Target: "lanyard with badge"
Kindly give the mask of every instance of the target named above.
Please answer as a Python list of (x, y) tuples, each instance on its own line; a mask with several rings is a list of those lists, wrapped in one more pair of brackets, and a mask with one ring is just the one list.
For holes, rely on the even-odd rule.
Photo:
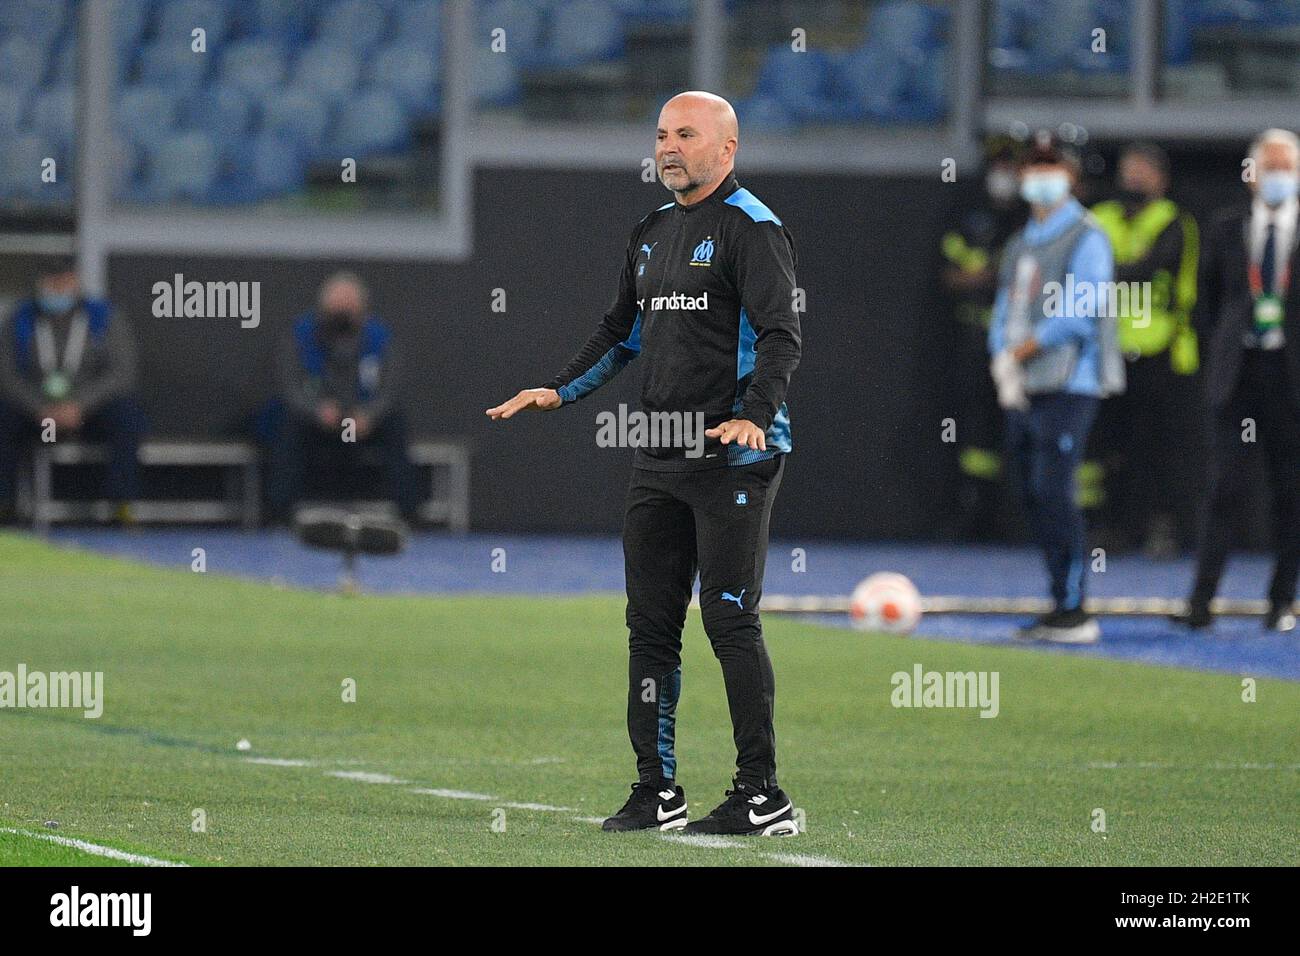
[(38, 323), (35, 332), (35, 341), (38, 362), (42, 373), (42, 389), (47, 398), (57, 402), (65, 399), (71, 391), (72, 382), (82, 363), (89, 326), (89, 318), (83, 313), (78, 313), (72, 321), (62, 361), (58, 361), (53, 331), (48, 321)]
[(1283, 253), (1281, 268), (1276, 273), (1273, 289), (1266, 292), (1264, 288), (1261, 262), (1251, 262), (1248, 271), (1248, 283), (1254, 305), (1255, 334), (1261, 337), (1281, 328), (1284, 314), (1283, 303), (1289, 288), (1291, 273), (1289, 249)]
[(1258, 264), (1251, 264), (1248, 273), (1248, 281), (1254, 304), (1255, 331), (1259, 336), (1281, 327), (1283, 318), (1283, 300), (1289, 288), (1290, 276), (1290, 263), (1286, 262), (1276, 280), (1274, 290), (1269, 292), (1263, 290), (1262, 270)]

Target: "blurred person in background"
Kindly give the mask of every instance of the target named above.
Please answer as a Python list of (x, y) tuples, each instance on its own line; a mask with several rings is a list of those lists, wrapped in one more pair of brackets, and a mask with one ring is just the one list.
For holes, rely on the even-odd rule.
[(1096, 431), (1105, 469), (1107, 547), (1121, 551), (1138, 545), (1151, 557), (1169, 558), (1193, 542), (1195, 479), (1189, 472), (1194, 462), (1196, 396), (1193, 377), (1198, 367), (1197, 343), (1190, 316), (1195, 303), (1199, 238), (1195, 220), (1167, 198), (1169, 167), (1167, 155), (1154, 144), (1136, 143), (1123, 150), (1117, 168), (1117, 197), (1094, 205), (1092, 213), (1111, 241), (1115, 262), (1115, 281), (1141, 289), (1139, 299), (1121, 297), (1118, 302), (1130, 304), (1116, 315), (1120, 347), (1126, 358), (1126, 392), (1104, 405)]
[(130, 522), (130, 502), (139, 498), (138, 450), (145, 423), (136, 396), (136, 352), (131, 326), (106, 300), (83, 296), (72, 258), (61, 258), (39, 272), (33, 297), (18, 303), (0, 329), (0, 516), (12, 516), (18, 460), (24, 446), (39, 441), (58, 441), (73, 438), (105, 443), (108, 452), (107, 473), (101, 494), (116, 505), (115, 520)]
[(287, 521), (301, 496), (306, 466), (342, 468), (356, 465), (358, 449), (373, 449), (378, 455), (386, 476), (386, 494), (406, 520), (415, 521), (418, 507), (408, 459), (405, 421), (395, 403), (399, 361), (389, 328), (369, 311), (369, 296), (364, 283), (353, 273), (340, 272), (327, 279), (320, 289), (317, 309), (300, 316), (278, 349), (276, 365), (277, 384), (283, 407), (272, 451), (268, 494), (272, 521)]
[(1020, 199), (1017, 164), (1012, 139), (1001, 137), (989, 143), (985, 174), (975, 195), (967, 195), (952, 215), (958, 225), (941, 238), (941, 279), (950, 311), (947, 342), (954, 365), (951, 400), (958, 419), (958, 458), (959, 482), (951, 537), (961, 540), (998, 538), (1000, 528), (1002, 415), (987, 370), (987, 338), (997, 286), (999, 259), (1005, 242), (1025, 221), (1025, 206)]
[(1300, 140), (1291, 131), (1270, 129), (1250, 146), (1252, 203), (1220, 212), (1207, 230), (1195, 319), (1204, 350), (1211, 430), (1209, 489), (1203, 517), (1195, 580), (1186, 611), (1173, 620), (1195, 630), (1211, 624), (1210, 603), (1216, 593), (1230, 548), (1233, 520), (1242, 504), (1258, 507), (1261, 503), (1243, 500), (1247, 458), (1257, 446), (1264, 454), (1272, 497), (1276, 560), (1268, 595), (1270, 608), (1263, 625), (1282, 633), (1296, 629), (1293, 609), (1300, 566), (1300, 290), (1294, 280), (1298, 266), (1300, 161)]
[(1079, 171), (1078, 162), (1049, 135), (1040, 133), (1025, 154), (1020, 173), (1020, 194), (1030, 206), (1030, 222), (1010, 239), (1004, 252), (989, 337), (992, 371), (1000, 403), (1006, 411), (1005, 429), (1009, 469), (1023, 499), (1031, 532), (1043, 555), (1049, 573), (1053, 610), (1020, 629), (1021, 637), (1063, 643), (1092, 643), (1100, 636), (1099, 624), (1083, 608), (1086, 575), (1084, 518), (1075, 498), (1075, 479), (1101, 399), (1123, 389), (1123, 367), (1112, 317), (1105, 315), (1103, 291), (1114, 277), (1109, 240), (1072, 193)]

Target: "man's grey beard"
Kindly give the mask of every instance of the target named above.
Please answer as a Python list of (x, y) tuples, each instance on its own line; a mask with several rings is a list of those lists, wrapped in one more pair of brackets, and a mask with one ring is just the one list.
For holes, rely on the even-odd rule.
[[(688, 175), (688, 185), (684, 188), (677, 188), (671, 187), (664, 183), (665, 187), (676, 195), (688, 194), (710, 183), (716, 170), (716, 166), (710, 166), (706, 169), (702, 170), (695, 176)], [(663, 184), (662, 172), (660, 172), (660, 180)], [(685, 166), (678, 166), (685, 171)]]

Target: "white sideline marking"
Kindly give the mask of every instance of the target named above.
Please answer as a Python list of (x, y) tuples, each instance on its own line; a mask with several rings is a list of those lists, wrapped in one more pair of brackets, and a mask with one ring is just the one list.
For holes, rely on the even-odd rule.
[(443, 788), (412, 788), (411, 793), (454, 799), (482, 801), (498, 801), (497, 797), (487, 794)]
[(11, 828), (0, 828), (0, 833), (24, 836), (76, 849), (89, 854), (140, 865), (167, 867), (188, 867), (186, 863), (164, 860), (142, 855), (131, 853), (73, 838), (27, 831)]
[(539, 811), (560, 812), (574, 812), (575, 808), (555, 806), (540, 803), (520, 802), (504, 802), (501, 806), (508, 808)]
[(714, 849), (729, 849), (746, 848), (751, 845), (738, 838), (733, 838), (711, 835), (686, 835), (666, 834), (662, 838), (667, 841), (695, 847)]
[[(844, 867), (852, 865), (832, 858), (804, 854), (761, 851), (755, 844), (756, 837), (739, 838), (710, 835), (691, 835), (664, 833), (661, 838), (669, 842), (706, 849), (754, 849), (758, 855), (786, 865), (805, 867)], [(506, 801), (492, 794), (445, 788), (412, 787), (410, 793), (452, 799), (496, 803), (505, 808), (547, 812), (576, 813), (574, 808), (532, 802)], [(410, 782), (385, 773), (366, 771), (326, 771), (327, 776), (374, 784), (405, 784)], [(292, 767), (313, 766), (312, 761), (275, 758), (245, 758), (246, 761), (273, 766)], [(604, 817), (574, 816), (576, 822), (598, 825), (604, 823)], [(1111, 767), (1119, 765), (1094, 763), (1093, 767)], [(159, 865), (184, 865), (166, 863), (159, 860)], [(546, 757), (537, 762), (548, 761)]]
[(373, 784), (405, 784), (407, 781), (385, 773), (365, 771), (328, 771), (326, 775), (338, 778)]
[(503, 801), (498, 797), (489, 794), (441, 788), (412, 788), (411, 793), (434, 796), (451, 799), (457, 799), (499, 803), (501, 807), (508, 808), (538, 811), (557, 812), (574, 812), (574, 808), (564, 807), (540, 803), (528, 802)]
[(1154, 769), (1180, 771), (1219, 770), (1300, 770), (1300, 764), (1259, 763), (1255, 762), (1239, 763), (1215, 763), (1199, 767), (1146, 761), (1136, 762), (1095, 761), (1085, 765), (1085, 769)]
[(850, 865), (844, 862), (830, 858), (803, 854), (781, 853), (764, 853), (769, 858), (790, 865), (804, 867), (845, 867)]

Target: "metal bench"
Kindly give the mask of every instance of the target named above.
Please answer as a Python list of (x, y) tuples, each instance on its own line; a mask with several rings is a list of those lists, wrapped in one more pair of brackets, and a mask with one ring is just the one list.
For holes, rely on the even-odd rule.
[[(207, 467), (224, 469), (225, 498), (166, 501), (141, 501), (132, 503), (132, 517), (141, 522), (180, 523), (237, 522), (248, 528), (258, 527), (260, 512), (260, 459), (256, 449), (247, 443), (231, 441), (180, 441), (152, 440), (141, 443), (138, 457), (142, 467)], [(112, 501), (67, 501), (53, 498), (53, 466), (104, 463), (108, 452), (102, 445), (77, 441), (61, 441), (36, 446), (31, 459), (31, 485), (20, 488), (18, 511), (41, 533), (56, 521), (106, 520), (112, 517)]]
[[(237, 522), (250, 529), (259, 525), (261, 492), (260, 454), (254, 445), (235, 441), (180, 441), (152, 440), (141, 443), (138, 457), (142, 466), (223, 468), (225, 496), (220, 499), (134, 502), (131, 510), (136, 521), (153, 523), (194, 523)], [(31, 481), (20, 484), (17, 512), (42, 533), (54, 522), (111, 519), (112, 501), (60, 501), (53, 496), (53, 470), (56, 465), (99, 464), (107, 460), (104, 446), (75, 440), (37, 445), (31, 458)], [(427, 440), (412, 443), (407, 453), (414, 467), (430, 468), (429, 498), (421, 505), (420, 518), (461, 533), (469, 529), (469, 450), (463, 443)], [(375, 502), (357, 502), (358, 507), (375, 506)]]

